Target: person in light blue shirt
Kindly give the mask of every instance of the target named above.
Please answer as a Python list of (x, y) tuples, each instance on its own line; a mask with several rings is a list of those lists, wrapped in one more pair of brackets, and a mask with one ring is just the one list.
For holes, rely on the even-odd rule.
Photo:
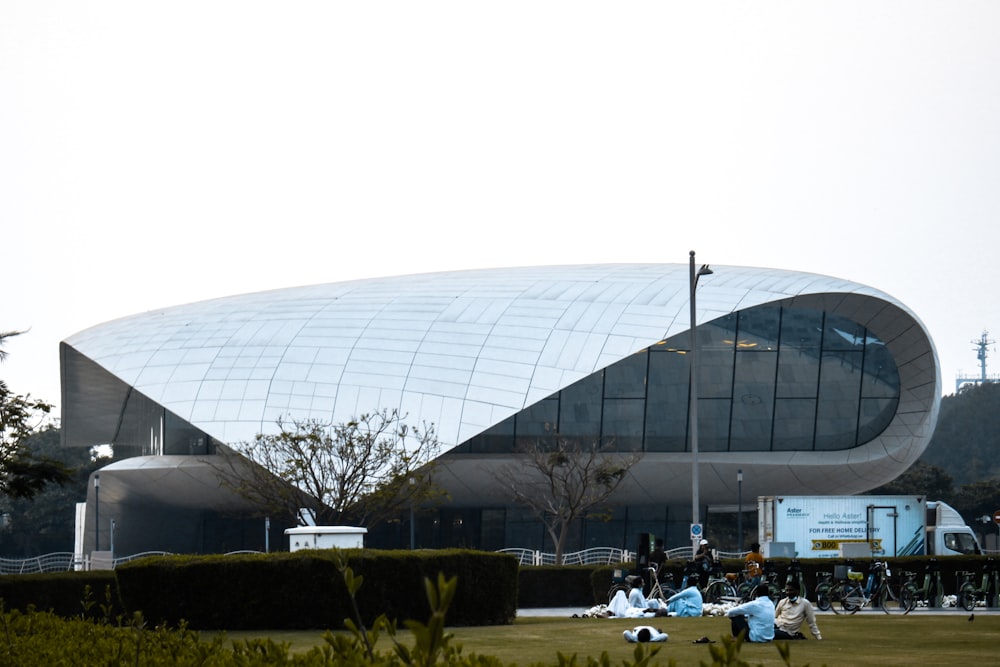
[(754, 590), (755, 598), (748, 602), (734, 607), (726, 612), (726, 616), (731, 618), (732, 637), (738, 637), (742, 633), (749, 642), (768, 642), (774, 639), (774, 629), (775, 607), (769, 596), (769, 590), (767, 584), (762, 584)]
[(702, 596), (697, 586), (691, 586), (682, 590), (669, 598), (666, 602), (667, 611), (671, 616), (686, 617), (698, 617), (702, 616), (703, 610), (703, 601)]

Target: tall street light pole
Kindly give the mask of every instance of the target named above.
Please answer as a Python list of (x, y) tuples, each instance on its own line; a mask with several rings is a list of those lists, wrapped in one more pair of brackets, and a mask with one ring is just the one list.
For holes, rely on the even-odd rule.
[(100, 478), (99, 474), (95, 474), (94, 477), (95, 501), (95, 544), (94, 551), (100, 551), (99, 534), (99, 527), (100, 523), (99, 518), (99, 500)]
[(744, 544), (743, 537), (743, 526), (742, 503), (742, 493), (743, 473), (742, 469), (739, 469), (737, 474), (738, 490), (738, 527), (737, 532), (738, 534), (737, 551), (742, 553)]
[(415, 546), (414, 499), (413, 497), (416, 480), (411, 476), (408, 481), (410, 488), (410, 505), (409, 510), (410, 518), (410, 550), (414, 550)]
[(703, 275), (709, 275), (713, 273), (706, 263), (696, 271), (695, 266), (695, 250), (690, 252), (689, 273), (689, 302), (690, 308), (691, 356), (689, 370), (689, 421), (688, 430), (692, 460), (692, 538), (693, 558), (699, 547), (699, 543), (702, 537), (700, 520), (698, 426), (698, 347), (696, 311), (696, 290), (698, 279)]

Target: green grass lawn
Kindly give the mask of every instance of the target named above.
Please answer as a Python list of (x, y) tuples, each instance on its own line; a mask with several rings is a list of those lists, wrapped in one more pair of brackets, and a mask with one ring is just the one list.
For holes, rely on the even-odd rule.
[[(818, 620), (823, 639), (791, 642), (791, 664), (795, 666), (852, 666), (870, 665), (882, 667), (928, 665), (1000, 665), (1000, 616), (979, 615), (970, 623), (967, 614), (957, 611), (953, 614), (890, 616), (877, 613), (848, 616), (821, 615)], [(691, 642), (702, 635), (717, 640), (729, 631), (729, 619), (715, 617), (647, 619), (651, 622), (630, 619), (552, 618), (519, 618), (510, 626), (462, 627), (449, 629), (465, 653), (490, 654), (509, 664), (525, 665), (537, 662), (556, 664), (556, 652), (596, 657), (607, 650), (613, 665), (632, 658), (635, 645), (626, 643), (621, 632), (640, 624), (650, 624), (670, 634), (669, 641), (663, 644), (654, 664), (667, 664), (672, 658), (681, 666), (712, 662), (708, 648)], [(279, 633), (239, 632), (226, 635), (232, 639), (266, 636), (292, 644), (294, 650), (300, 651), (322, 642), (320, 631)], [(784, 665), (774, 644), (744, 644), (740, 656), (752, 665)]]

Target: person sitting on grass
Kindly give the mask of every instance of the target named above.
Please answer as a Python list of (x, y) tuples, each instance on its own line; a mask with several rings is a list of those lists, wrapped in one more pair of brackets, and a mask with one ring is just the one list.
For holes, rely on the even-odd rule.
[(631, 643), (664, 642), (668, 640), (668, 635), (661, 630), (648, 626), (639, 626), (631, 630), (625, 630), (623, 633), (624, 638)]
[(642, 590), (644, 583), (642, 577), (634, 575), (626, 578), (626, 583), (631, 587), (627, 597), (623, 590), (618, 590), (608, 605), (608, 614), (613, 617), (632, 618), (658, 616), (667, 616), (667, 609), (661, 606), (660, 601), (655, 599), (646, 600)]
[(798, 583), (792, 582), (787, 584), (785, 590), (786, 596), (778, 602), (775, 608), (774, 635), (775, 639), (785, 640), (806, 639), (800, 630), (804, 620), (807, 623), (814, 637), (818, 640), (822, 638), (816, 622), (815, 613), (811, 603), (803, 596), (801, 598)]
[(681, 617), (698, 617), (702, 616), (703, 610), (703, 598), (697, 586), (690, 586), (667, 599), (666, 604), (666, 608), (669, 615)]
[(726, 612), (726, 616), (731, 618), (732, 637), (736, 638), (744, 635), (749, 642), (770, 642), (774, 637), (775, 619), (775, 607), (769, 596), (769, 590), (767, 584), (761, 584), (754, 591), (754, 599), (748, 602), (734, 607)]

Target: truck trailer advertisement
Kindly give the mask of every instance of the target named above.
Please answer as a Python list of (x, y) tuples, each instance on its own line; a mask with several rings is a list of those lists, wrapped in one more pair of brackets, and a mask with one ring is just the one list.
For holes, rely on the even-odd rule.
[(925, 550), (926, 513), (925, 500), (916, 496), (853, 496), (847, 497), (776, 496), (759, 498), (759, 516), (761, 523), (761, 542), (793, 542), (796, 546), (797, 556), (805, 558), (831, 558), (839, 556), (841, 545), (845, 543), (870, 543), (873, 555), (884, 556), (923, 555)]

